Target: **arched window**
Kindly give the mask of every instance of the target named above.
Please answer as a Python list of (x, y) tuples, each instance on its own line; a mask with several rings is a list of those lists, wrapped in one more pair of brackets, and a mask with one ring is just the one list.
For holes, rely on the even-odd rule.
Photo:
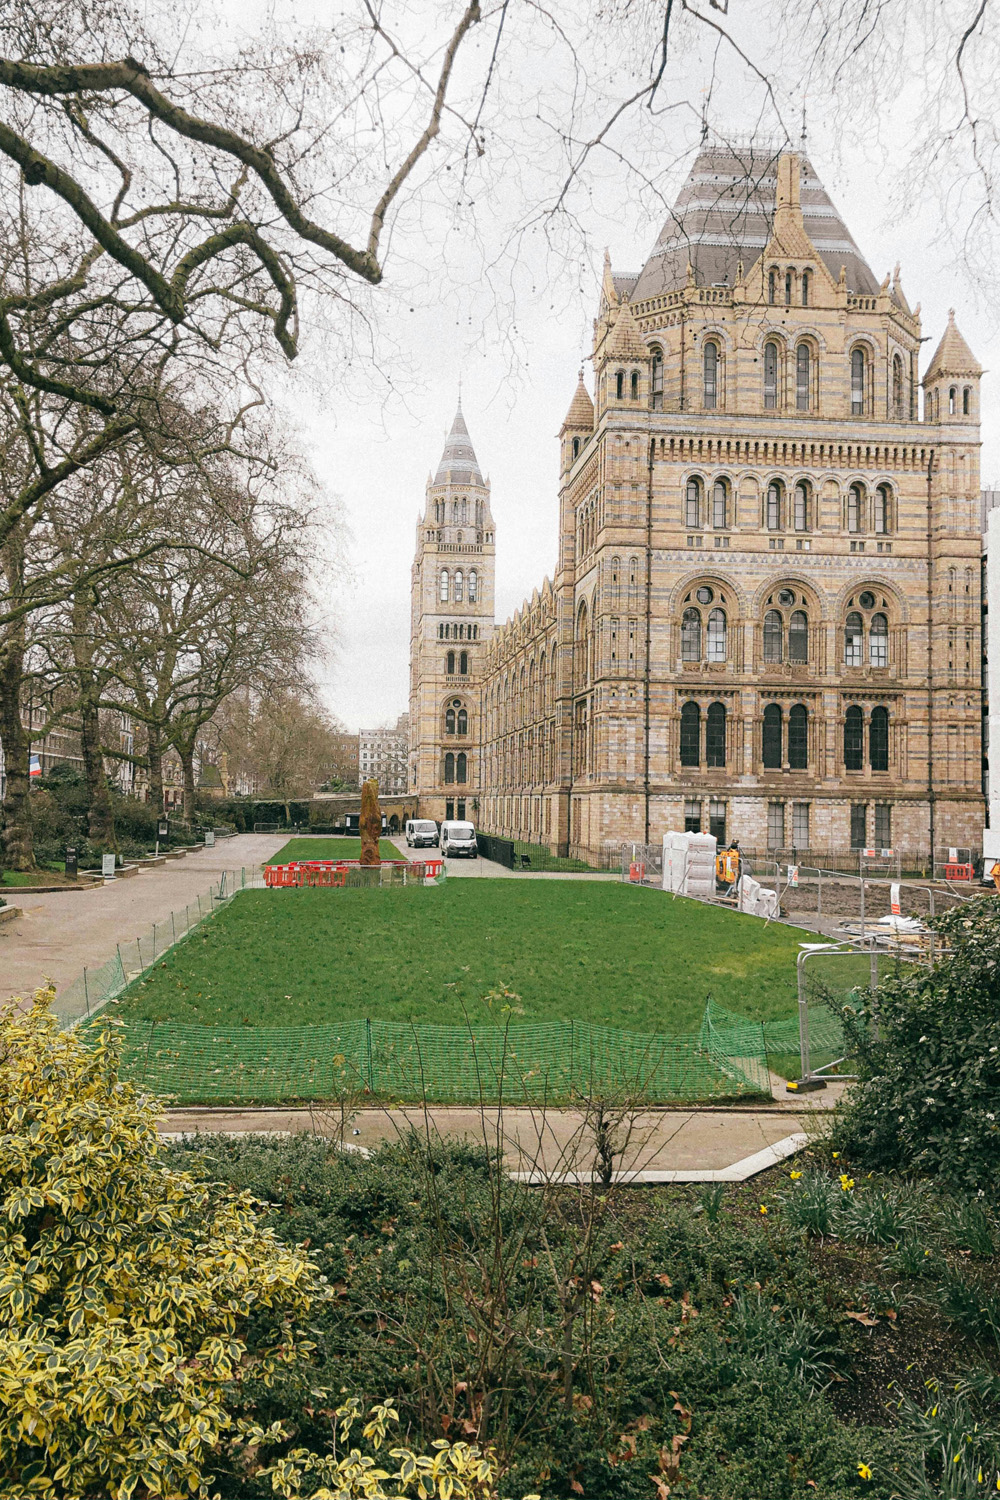
[(788, 655), (790, 663), (799, 664), (805, 664), (808, 660), (808, 620), (805, 612), (801, 610), (794, 610), (790, 616), (788, 636)]
[(782, 712), (779, 705), (771, 703), (766, 706), (763, 715), (763, 736), (762, 741), (763, 763), (764, 769), (782, 769)]
[(779, 355), (778, 344), (770, 340), (764, 347), (764, 407), (768, 410), (776, 409), (778, 404), (778, 373)]
[(687, 767), (698, 767), (700, 763), (700, 742), (701, 738), (700, 725), (701, 716), (699, 706), (693, 702), (687, 702), (682, 706), (680, 728), (680, 757), (681, 765)]
[(446, 663), (446, 670), (448, 675), (454, 675), (455, 671), (455, 652), (450, 650), (447, 654)]
[(469, 574), (468, 583), (468, 602), (472, 604), (476, 603), (478, 599), (478, 575), (476, 570), (471, 570)]
[(787, 751), (789, 768), (803, 770), (807, 768), (808, 760), (808, 712), (804, 704), (794, 704), (789, 711)]
[(803, 271), (801, 285), (801, 303), (803, 307), (809, 306), (810, 279), (810, 275), (808, 271)]
[(711, 767), (724, 767), (726, 763), (726, 706), (720, 702), (715, 702), (708, 707), (706, 718), (706, 766)]
[(454, 735), (456, 727), (456, 719), (455, 710), (450, 707), (446, 710), (445, 721), (445, 733), (448, 735)]
[(861, 614), (853, 611), (847, 615), (844, 636), (844, 660), (845, 666), (853, 667), (862, 666), (863, 632), (863, 623)]
[(963, 391), (962, 405), (963, 415), (969, 415), (971, 410), (971, 388), (965, 387)]
[(572, 441), (572, 455), (574, 460), (579, 456), (580, 448), (580, 437), (574, 437)]
[(957, 410), (956, 397), (957, 399), (957, 392), (955, 387), (949, 388), (948, 409), (948, 415), (955, 415)]
[(869, 753), (871, 771), (887, 771), (889, 767), (889, 719), (888, 710), (881, 705), (872, 709), (869, 728)]
[(652, 351), (651, 384), (652, 404), (655, 410), (662, 408), (663, 398), (663, 356), (662, 349), (658, 346), (653, 346)]
[(893, 357), (892, 372), (892, 394), (893, 414), (897, 420), (902, 420), (904, 415), (903, 376), (903, 365), (901, 357), (897, 354)]
[(456, 782), (461, 783), (465, 783), (467, 779), (467, 756), (465, 752), (460, 752), (456, 757)]
[(725, 611), (719, 608), (715, 608), (710, 611), (708, 618), (707, 639), (707, 658), (709, 662), (725, 662), (727, 654), (727, 627)]
[(460, 675), (467, 675), (468, 671), (468, 653), (465, 651), (461, 651), (459, 659), (459, 671)]
[(848, 532), (861, 532), (864, 509), (864, 490), (862, 484), (856, 483), (850, 486), (848, 493), (847, 514)]
[(464, 595), (464, 576), (461, 570), (457, 570), (454, 576), (453, 589), (453, 598), (454, 602), (459, 603), (463, 601)]
[(781, 663), (783, 659), (783, 621), (780, 612), (776, 610), (770, 610), (765, 614), (763, 636), (763, 650), (765, 663)]
[(449, 784), (454, 783), (455, 777), (455, 757), (452, 752), (448, 752), (445, 756), (445, 771), (444, 778), (445, 782)]
[(623, 399), (624, 393), (624, 384), (625, 378), (623, 370), (616, 373), (616, 398), (619, 400)]
[(684, 611), (682, 622), (681, 640), (682, 648), (682, 661), (691, 662), (701, 662), (701, 617), (699, 611), (693, 608), (689, 608)]
[(439, 585), (439, 597), (441, 602), (448, 602), (449, 596), (449, 575), (447, 570), (443, 569), (440, 574)]
[(767, 528), (771, 530), (780, 530), (782, 526), (782, 487), (780, 482), (775, 480), (768, 484), (766, 502), (766, 520)]
[(870, 623), (869, 636), (869, 659), (872, 667), (888, 667), (888, 625), (887, 616), (882, 612), (872, 615)]
[(639, 394), (639, 375), (638, 371), (631, 372), (630, 387), (630, 394), (633, 401), (638, 400)]
[(719, 349), (717, 344), (713, 341), (707, 341), (704, 346), (703, 360), (704, 370), (704, 408), (709, 409), (716, 409), (718, 402), (718, 379)]
[(728, 486), (726, 480), (720, 479), (715, 481), (712, 490), (712, 526), (717, 529), (725, 529), (728, 525)]
[(811, 356), (809, 346), (802, 342), (796, 349), (796, 406), (799, 411), (806, 411), (810, 409)]
[(459, 708), (457, 716), (457, 733), (461, 736), (468, 734), (468, 715), (466, 707)]
[(865, 357), (864, 350), (860, 347), (855, 347), (851, 354), (851, 415), (863, 415), (865, 407)]
[(793, 503), (793, 525), (795, 530), (802, 532), (809, 530), (810, 520), (810, 508), (809, 504), (810, 494), (808, 484), (804, 481), (800, 481), (795, 484)]
[(876, 490), (874, 500), (873, 513), (874, 531), (879, 534), (886, 534), (889, 529), (889, 520), (891, 492), (888, 485), (879, 485)]
[(689, 527), (701, 527), (701, 481), (696, 477), (692, 477), (687, 481), (685, 503), (685, 525)]
[(773, 306), (776, 302), (777, 275), (773, 269), (768, 272), (768, 303)]
[(855, 704), (847, 709), (844, 726), (844, 763), (847, 770), (862, 770), (864, 754), (864, 721), (862, 709)]
[(793, 274), (791, 270), (787, 270), (785, 277), (785, 305), (790, 306), (792, 301), (793, 279)]

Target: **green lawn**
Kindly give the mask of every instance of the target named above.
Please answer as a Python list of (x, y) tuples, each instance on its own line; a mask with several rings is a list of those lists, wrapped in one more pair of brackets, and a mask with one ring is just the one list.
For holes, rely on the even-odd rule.
[[(326, 837), (293, 838), (268, 860), (268, 864), (284, 864), (296, 861), (340, 859), (356, 860), (360, 858), (361, 848), (361, 839), (340, 836)], [(397, 847), (386, 839), (381, 839), (379, 846), (382, 859), (399, 859), (403, 857)]]
[(211, 1024), (302, 1025), (361, 1018), (429, 1021), (458, 1025), (482, 1015), (482, 995), (505, 985), (519, 996), (517, 1020), (574, 1019), (639, 1031), (686, 1032), (698, 1026), (708, 993), (728, 1009), (760, 1021), (794, 1013), (795, 959), (802, 933), (728, 911), (621, 885), (572, 881), (453, 880), (438, 888), (252, 891), (239, 896), (176, 949), (120, 1002), (123, 1016)]

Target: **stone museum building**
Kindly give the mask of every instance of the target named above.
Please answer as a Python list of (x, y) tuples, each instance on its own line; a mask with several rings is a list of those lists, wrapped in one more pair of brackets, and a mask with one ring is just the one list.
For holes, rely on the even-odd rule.
[(979, 847), (984, 817), (981, 777), (979, 386), (982, 371), (952, 316), (922, 377), (920, 305), (911, 309), (897, 270), (880, 281), (870, 269), (807, 159), (797, 154), (704, 145), (648, 260), (638, 273), (618, 274), (607, 260), (594, 330), (592, 396), (582, 374), (560, 432), (559, 553), (555, 571), (503, 627), (494, 625), (494, 528), (489, 495), (460, 410), (426, 497), (413, 572), (409, 774), (424, 816), (471, 816), (480, 828), (586, 858), (627, 841), (658, 842), (666, 829), (706, 830), (755, 850), (820, 856), (875, 845), (923, 860), (932, 848)]

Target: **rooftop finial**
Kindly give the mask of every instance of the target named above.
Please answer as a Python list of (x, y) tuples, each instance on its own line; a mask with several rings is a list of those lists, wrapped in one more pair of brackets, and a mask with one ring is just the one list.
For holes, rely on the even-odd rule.
[(709, 133), (708, 116), (708, 101), (706, 97), (703, 103), (701, 130), (701, 142), (703, 145), (707, 142)]
[(802, 116), (800, 142), (801, 150), (805, 152), (807, 145), (807, 121), (806, 98), (803, 94), (802, 111)]

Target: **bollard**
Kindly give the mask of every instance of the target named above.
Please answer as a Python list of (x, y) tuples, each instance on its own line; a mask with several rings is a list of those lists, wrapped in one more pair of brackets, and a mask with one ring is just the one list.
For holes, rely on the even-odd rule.
[(817, 869), (818, 878), (817, 911), (817, 917), (822, 916), (822, 869)]

